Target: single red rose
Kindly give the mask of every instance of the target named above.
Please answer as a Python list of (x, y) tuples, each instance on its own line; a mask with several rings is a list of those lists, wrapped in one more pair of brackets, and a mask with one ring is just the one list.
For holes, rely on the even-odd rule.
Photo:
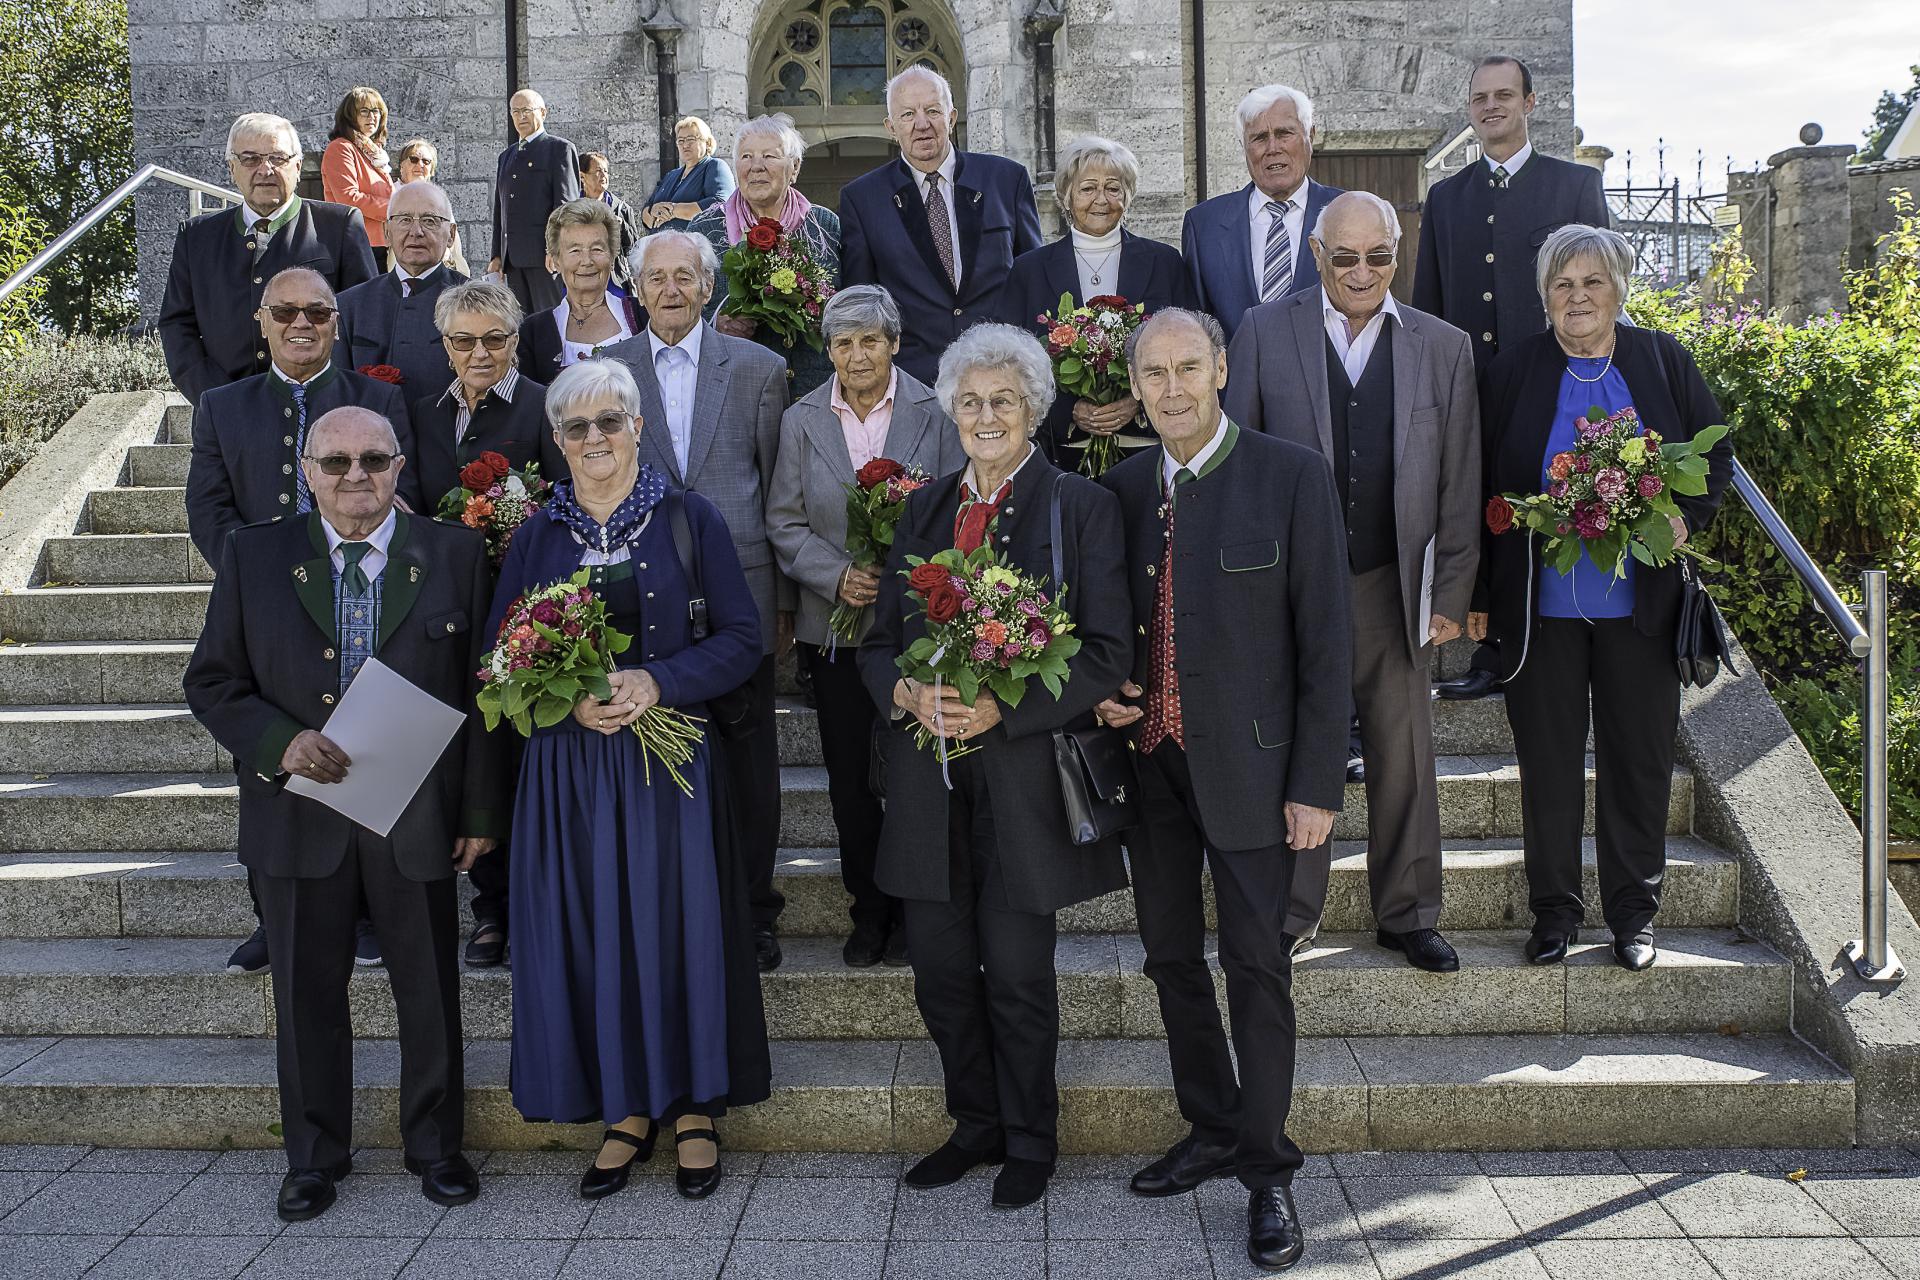
[(386, 364), (369, 364), (358, 367), (357, 372), (376, 380), (395, 385), (403, 383), (404, 379), (401, 371), (396, 367)]
[(494, 482), (495, 474), (483, 459), (477, 459), (463, 466), (459, 474), (459, 481), (462, 487), (477, 493), (486, 490)]
[(506, 457), (495, 451), (484, 451), (479, 456), (478, 461), (486, 465), (492, 472), (495, 479), (505, 478), (512, 466)]
[(745, 239), (750, 248), (760, 251), (770, 251), (778, 244), (780, 233), (779, 223), (769, 220), (764, 220), (747, 231)]
[(926, 615), (930, 623), (942, 624), (950, 621), (958, 615), (961, 609), (961, 598), (958, 591), (948, 582), (943, 582), (928, 590), (926, 600)]
[(1503, 534), (1512, 528), (1514, 521), (1514, 511), (1510, 503), (1501, 496), (1496, 495), (1488, 500), (1485, 511), (1485, 520), (1490, 532), (1496, 535)]
[(914, 567), (908, 575), (908, 584), (910, 589), (925, 594), (933, 588), (948, 583), (951, 576), (950, 571), (943, 567), (930, 561)]
[(863, 465), (856, 474), (856, 482), (862, 489), (871, 489), (905, 473), (905, 467), (897, 461), (885, 458), (875, 458)]

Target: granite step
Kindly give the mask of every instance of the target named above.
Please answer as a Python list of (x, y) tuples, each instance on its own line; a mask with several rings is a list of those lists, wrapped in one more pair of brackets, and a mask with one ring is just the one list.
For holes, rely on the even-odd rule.
[(210, 588), (201, 584), (162, 584), (138, 586), (83, 586), (37, 587), (0, 594), (0, 638), (15, 641), (76, 641), (86, 643), (129, 641), (185, 641), (190, 647), (202, 631)]
[(91, 491), (88, 501), (88, 530), (97, 534), (183, 533), (188, 529), (184, 485), (178, 486), (154, 487), (120, 487)]
[(165, 410), (158, 438), (160, 442), (191, 446), (192, 437), (193, 407), (182, 398), (179, 402), (169, 404)]
[(185, 487), (191, 456), (191, 447), (189, 443), (161, 443), (132, 446), (128, 451), (128, 477), (132, 487)]
[(182, 678), (193, 649), (192, 641), (57, 641), (0, 643), (0, 706), (38, 706), (62, 704), (94, 705), (120, 703), (150, 704), (176, 702), (181, 698)]
[(185, 533), (150, 533), (142, 534), (90, 534), (50, 538), (45, 542), (44, 579), (47, 585), (97, 585), (211, 583), (214, 574)]
[(148, 706), (113, 704), (0, 707), (0, 773), (60, 772), (65, 773), (179, 773), (232, 771), (232, 760), (182, 704)]
[[(1290, 1133), (1307, 1151), (1813, 1147), (1849, 1146), (1854, 1136), (1854, 1084), (1844, 1070), (1787, 1035), (1648, 1034), (1312, 1038), (1300, 1041)], [(110, 1132), (115, 1146), (276, 1148), (279, 1116), (273, 1041), (258, 1037), (70, 1037), (0, 1039), (0, 1142), (89, 1143)], [(722, 1122), (729, 1146), (740, 1150), (930, 1151), (950, 1134), (937, 1055), (926, 1041), (784, 1041), (773, 1044), (774, 1095), (765, 1103), (737, 1110)], [(1187, 1132), (1174, 1103), (1164, 1044), (1148, 1040), (1062, 1041), (1058, 1061), (1062, 1153), (1158, 1153)], [(600, 1126), (529, 1125), (515, 1112), (506, 1086), (509, 1045), (481, 1038), (466, 1047), (466, 1141), (469, 1149), (593, 1148)], [(399, 1046), (387, 1039), (355, 1045), (356, 1142), (397, 1147)]]

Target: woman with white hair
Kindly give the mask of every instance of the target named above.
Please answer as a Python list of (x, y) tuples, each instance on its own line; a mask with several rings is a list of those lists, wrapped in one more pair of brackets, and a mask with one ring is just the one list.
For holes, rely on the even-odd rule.
[[(1137, 191), (1140, 169), (1132, 150), (1117, 142), (1090, 135), (1074, 139), (1060, 151), (1054, 189), (1067, 229), (1062, 238), (1015, 258), (1002, 297), (1001, 318), (1045, 336), (1064, 294), (1078, 307), (1097, 297), (1116, 297), (1129, 305), (1144, 304), (1148, 314), (1167, 306), (1192, 308), (1191, 284), (1181, 254), (1170, 246), (1127, 232), (1122, 223)], [(1084, 398), (1059, 397), (1046, 417), (1040, 444), (1057, 463), (1074, 467), (1093, 437), (1113, 436), (1124, 450), (1153, 445), (1157, 438), (1140, 420), (1139, 401), (1125, 394), (1106, 406)]]
[[(749, 119), (736, 133), (734, 163), (738, 189), (688, 223), (687, 231), (705, 236), (722, 258), (761, 218), (778, 220), (783, 235), (798, 237), (835, 289), (840, 285), (840, 220), (833, 210), (814, 205), (794, 187), (805, 153), (805, 143), (788, 115), (777, 113)], [(724, 273), (718, 276), (705, 316), (724, 334), (756, 340), (783, 356), (789, 364), (789, 400), (799, 399), (827, 381), (833, 372), (831, 360), (805, 343), (790, 346), (771, 333), (761, 333), (752, 319), (724, 314), (729, 285)]]
[[(528, 739), (514, 803), (510, 905), (514, 976), (511, 1090), (515, 1106), (529, 1121), (606, 1124), (601, 1149), (582, 1177), (579, 1194), (592, 1200), (621, 1190), (634, 1163), (649, 1160), (661, 1128), (671, 1128), (678, 1155), (679, 1194), (696, 1200), (711, 1193), (721, 1180), (715, 1117), (768, 1097), (770, 1068), (743, 878), (732, 855), (721, 748), (709, 733), (682, 772), (693, 790), (686, 795), (661, 768), (648, 769), (632, 722), (656, 704), (704, 718), (709, 702), (741, 686), (760, 664), (758, 614), (726, 524), (706, 498), (679, 490), (639, 458), (640, 394), (629, 370), (615, 359), (586, 359), (560, 372), (546, 393), (546, 419), (572, 474), (516, 532), (505, 558), (486, 634), (493, 637), (519, 597), (587, 570), (591, 589), (607, 606), (609, 624), (634, 639), (610, 676), (609, 698), (580, 697), (570, 717)], [(696, 629), (688, 605), (705, 598), (704, 629)], [(676, 543), (689, 544), (693, 581)]]
[[(1051, 366), (1042, 344), (1024, 329), (988, 322), (968, 329), (944, 352), (935, 393), (957, 427), (967, 466), (909, 495), (858, 660), (861, 676), (881, 715), (887, 806), (874, 876), (880, 890), (901, 899), (919, 1009), (941, 1058), (953, 1135), (904, 1175), (910, 1187), (953, 1183), (975, 1166), (1006, 1161), (992, 1188), (996, 1207), (1024, 1207), (1043, 1196), (1056, 1159), (1058, 1104), (1054, 1062), (1058, 1035), (1054, 912), (1125, 885), (1117, 838), (1079, 846), (1070, 840), (1051, 731), (1093, 725), (1092, 708), (1119, 688), (1132, 664), (1132, 626), (1120, 509), (1114, 495), (1088, 479), (1053, 468), (1032, 440), (1055, 394)], [(1033, 676), (1017, 706), (1002, 705), (989, 691), (967, 704), (952, 690), (903, 678), (896, 659), (926, 633), (924, 617), (905, 608), (907, 557), (990, 547), (1002, 563), (1036, 579), (1054, 579), (1082, 643), (1058, 698)], [(976, 750), (944, 761), (915, 743), (916, 727)]]

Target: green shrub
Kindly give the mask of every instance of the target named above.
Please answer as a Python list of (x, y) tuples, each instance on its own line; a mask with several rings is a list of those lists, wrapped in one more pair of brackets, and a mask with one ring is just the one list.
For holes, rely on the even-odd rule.
[(78, 336), (67, 340), (43, 335), (15, 338), (0, 354), (0, 484), (9, 479), (44, 442), (95, 393), (172, 388), (157, 340)]

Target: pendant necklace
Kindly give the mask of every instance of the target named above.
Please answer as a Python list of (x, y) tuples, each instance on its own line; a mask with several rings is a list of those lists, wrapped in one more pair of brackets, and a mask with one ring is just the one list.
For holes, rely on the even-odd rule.
[(1087, 266), (1090, 272), (1090, 282), (1095, 285), (1102, 284), (1102, 274), (1108, 263), (1119, 250), (1117, 246), (1101, 257), (1098, 267), (1088, 260), (1087, 256), (1076, 248), (1075, 253), (1083, 265)]

